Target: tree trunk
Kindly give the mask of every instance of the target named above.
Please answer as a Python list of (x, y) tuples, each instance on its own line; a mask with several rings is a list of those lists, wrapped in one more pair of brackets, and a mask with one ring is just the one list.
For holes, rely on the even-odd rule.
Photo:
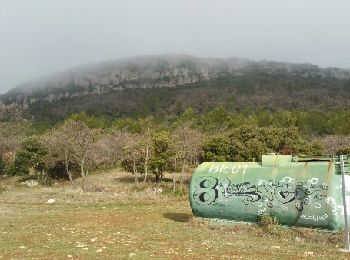
[(163, 177), (164, 175), (163, 171), (161, 171), (160, 176), (160, 181), (162, 182), (163, 181)]
[(133, 160), (133, 171), (136, 185), (138, 182), (137, 170), (136, 165), (136, 160)]
[(175, 194), (176, 186), (176, 174), (174, 169), (173, 176), (173, 191)]
[(174, 167), (173, 171), (174, 169), (173, 176), (173, 191), (175, 194), (176, 186), (176, 174), (177, 164), (177, 160), (176, 156), (178, 155), (175, 155), (174, 162)]
[(69, 170), (68, 154), (68, 153), (65, 149), (64, 153), (65, 157), (65, 169), (73, 188), (74, 188), (74, 184), (73, 180), (72, 175)]
[(156, 182), (158, 183), (160, 179), (160, 176), (157, 172), (156, 177)]
[(87, 177), (84, 171), (84, 169), (85, 157), (83, 157), (81, 161), (81, 175), (83, 180), (82, 185), (82, 189), (84, 193), (87, 189)]
[(149, 128), (148, 126), (147, 130), (146, 151), (145, 161), (144, 168), (145, 172), (144, 183), (146, 183), (148, 174), (148, 168), (149, 152)]
[(183, 177), (185, 169), (185, 164), (183, 164), (180, 177), (180, 189), (182, 192), (183, 188)]

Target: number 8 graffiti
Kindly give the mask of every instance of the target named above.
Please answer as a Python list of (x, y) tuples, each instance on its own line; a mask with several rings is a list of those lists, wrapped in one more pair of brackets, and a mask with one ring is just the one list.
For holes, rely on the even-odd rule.
[(202, 177), (200, 182), (199, 183), (199, 187), (195, 187), (198, 188), (194, 191), (193, 195), (194, 201), (198, 204), (205, 205), (209, 205), (215, 201), (218, 197), (218, 187), (217, 189), (218, 183), (218, 179), (213, 177)]

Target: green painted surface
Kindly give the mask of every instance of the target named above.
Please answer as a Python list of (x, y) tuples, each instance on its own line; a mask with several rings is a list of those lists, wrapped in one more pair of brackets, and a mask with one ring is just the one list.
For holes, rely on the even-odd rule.
[[(326, 158), (300, 158), (284, 155), (264, 155), (261, 162), (204, 162), (197, 168), (192, 176), (190, 187), (190, 202), (194, 215), (199, 217), (227, 219), (241, 221), (256, 222), (262, 214), (276, 215), (282, 224), (332, 229), (338, 229), (344, 224), (343, 203), (341, 192), (341, 177), (338, 157)], [(350, 187), (350, 176), (345, 176), (347, 187)], [(347, 200), (350, 199), (350, 193), (347, 189)], [(348, 172), (349, 164), (348, 160), (345, 165)]]

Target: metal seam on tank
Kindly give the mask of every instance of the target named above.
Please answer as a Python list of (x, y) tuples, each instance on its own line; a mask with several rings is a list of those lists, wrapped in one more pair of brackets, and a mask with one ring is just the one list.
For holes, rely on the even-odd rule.
[[(329, 188), (326, 192), (326, 201), (328, 197), (333, 197), (333, 194), (332, 194), (328, 194), (330, 193), (330, 188), (332, 191), (332, 193), (334, 192), (334, 189), (331, 184), (332, 182), (331, 171), (331, 167), (333, 163), (332, 161), (329, 161), (328, 164), (326, 178), (326, 184)], [(333, 225), (332, 222), (336, 225), (336, 220), (334, 216), (334, 213), (330, 211), (331, 209), (330, 204), (326, 202), (325, 204), (326, 208), (327, 215), (329, 216), (328, 221), (328, 228), (332, 228)], [(329, 196), (330, 195), (332, 196)]]
[[(308, 175), (307, 171), (308, 167), (308, 161), (305, 161), (304, 164), (303, 170), (301, 171), (301, 175), (302, 179), (301, 177), (302, 182), (305, 182), (307, 179)], [(296, 221), (298, 222), (302, 213), (303, 213), (303, 211), (299, 211), (297, 215)], [(304, 206), (304, 200), (303, 200), (298, 203), (302, 203)]]

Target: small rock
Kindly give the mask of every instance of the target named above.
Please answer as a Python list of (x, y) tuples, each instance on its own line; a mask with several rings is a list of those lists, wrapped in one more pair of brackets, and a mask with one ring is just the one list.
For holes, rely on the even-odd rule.
[(99, 238), (93, 238), (89, 240), (92, 242), (94, 242)]
[(68, 253), (68, 258), (72, 258), (73, 256), (69, 254)]
[(271, 249), (280, 249), (280, 246), (274, 245), (273, 246), (272, 244)]
[(100, 253), (104, 251), (102, 250), (104, 249), (100, 248), (96, 250), (96, 253)]
[(303, 243), (304, 241), (304, 239), (297, 237), (295, 237), (294, 241), (295, 239), (295, 242), (299, 243)]
[(21, 182), (22, 185), (25, 185), (29, 187), (33, 187), (38, 186), (38, 182), (34, 180), (28, 180), (24, 182)]
[(304, 251), (304, 256), (312, 256), (315, 254), (311, 251), (306, 251), (305, 253)]
[(19, 246), (20, 250), (21, 249), (27, 248), (24, 246)]
[(137, 255), (134, 253), (129, 253), (129, 257), (133, 257)]
[(55, 203), (55, 199), (48, 199), (47, 204), (51, 204)]

